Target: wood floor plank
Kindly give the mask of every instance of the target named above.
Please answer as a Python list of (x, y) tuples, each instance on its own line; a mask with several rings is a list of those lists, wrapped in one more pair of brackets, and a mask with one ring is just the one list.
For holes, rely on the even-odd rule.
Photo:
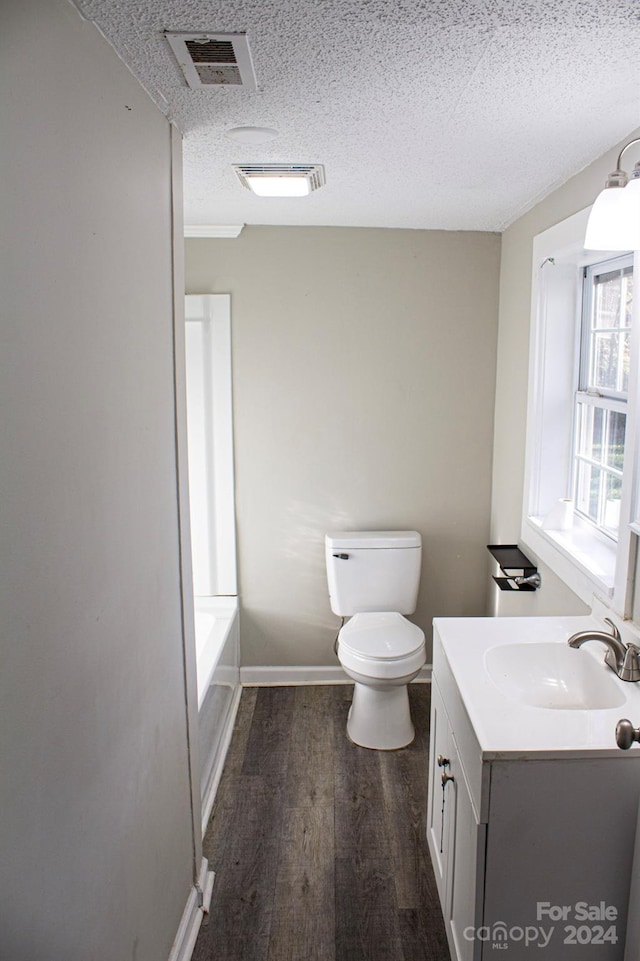
[(244, 775), (237, 781), (238, 793), (234, 799), (217, 808), (211, 827), (207, 846), (213, 865), (218, 864), (218, 880), (223, 879), (225, 871), (235, 868), (237, 862), (243, 863), (247, 856), (251, 857), (253, 846), (264, 843), (278, 846), (280, 841), (285, 810), (278, 792), (274, 790), (271, 780), (262, 776)]
[(427, 797), (427, 772), (424, 768), (425, 764), (425, 756), (424, 752), (417, 750), (412, 745), (398, 751), (379, 752), (378, 756), (384, 796), (392, 799), (400, 803), (407, 801), (423, 805)]
[(278, 799), (264, 778), (248, 776), (242, 779), (242, 793), (236, 798), (234, 806), (226, 805), (221, 812), (222, 822), (210, 863), (216, 874), (210, 912), (197, 941), (203, 941), (202, 954), (194, 954), (196, 961), (267, 961), (283, 815)]
[(243, 764), (252, 723), (258, 692), (258, 688), (247, 688), (242, 691), (231, 740), (225, 761), (224, 774), (227, 780), (240, 772)]
[[(284, 810), (281, 797), (273, 788), (272, 778), (259, 775), (244, 775), (238, 781), (238, 792), (234, 798), (225, 804), (228, 831), (223, 841), (226, 850), (232, 850), (234, 845), (242, 845), (254, 837), (267, 837), (273, 840), (279, 840), (282, 824)], [(233, 828), (242, 825), (242, 832)]]
[(198, 940), (198, 949), (204, 952), (201, 961), (267, 961), (284, 814), (281, 796), (275, 788), (274, 778), (285, 776), (291, 718), (287, 706), (292, 704), (292, 696), (276, 697), (270, 689), (256, 693), (249, 729), (245, 723), (242, 729), (246, 740), (241, 764), (239, 750), (232, 755), (232, 767), (223, 773), (222, 780), (233, 785), (215, 807), (203, 848), (216, 875), (210, 912)]
[(323, 805), (305, 806), (295, 808), (287, 807), (284, 814), (281, 837), (284, 851), (290, 858), (312, 864), (324, 862), (328, 857), (335, 858), (334, 839), (334, 814), (333, 803)]
[(336, 723), (334, 730), (335, 797), (335, 839), (337, 856), (354, 858), (385, 857), (390, 854), (383, 804), (383, 792), (380, 768), (380, 753), (354, 745), (349, 739), (346, 730), (346, 715), (341, 723)]
[(389, 843), (389, 852), (395, 867), (396, 898), (399, 909), (419, 908), (422, 903), (424, 885), (422, 875), (425, 857), (429, 859), (425, 831), (426, 791), (422, 786), (424, 759), (404, 752), (385, 753), (380, 760), (383, 795), (383, 807)]
[(450, 957), (444, 926), (437, 901), (435, 901), (436, 911), (425, 908), (418, 910), (399, 910), (399, 928), (402, 944), (402, 961), (449, 961)]
[(235, 898), (225, 895), (220, 897), (220, 910), (204, 919), (199, 934), (193, 956), (191, 961), (266, 961), (267, 956), (271, 923), (271, 914), (265, 910), (258, 898), (255, 907), (248, 898), (254, 897), (252, 891), (246, 896)]
[(258, 692), (258, 688), (249, 688), (243, 690), (235, 721), (231, 740), (225, 761), (224, 768), (203, 841), (203, 854), (209, 860), (217, 856), (219, 833), (227, 831), (227, 819), (224, 814), (227, 807), (233, 804), (233, 799), (239, 792), (237, 781), (240, 776), (244, 760)]
[(387, 823), (380, 798), (364, 798), (357, 796), (335, 800), (335, 831), (336, 849), (340, 857), (367, 858), (373, 854), (379, 857), (386, 857), (391, 855)]
[(333, 737), (334, 733), (335, 699), (334, 688), (326, 686), (302, 686), (295, 689), (294, 706), (290, 742), (286, 799), (289, 806), (313, 805), (333, 802), (334, 790)]
[(295, 687), (270, 687), (258, 689), (244, 760), (241, 771), (242, 775), (264, 775), (284, 783), (289, 749), (295, 692)]
[(427, 683), (409, 684), (409, 698), (411, 714), (416, 734), (413, 744), (413, 749), (420, 752), (428, 752), (430, 727), (430, 701), (431, 685)]
[(394, 888), (393, 867), (389, 859), (369, 858), (353, 859), (337, 858), (336, 863), (336, 961), (402, 961), (402, 948)]
[(333, 830), (333, 804), (301, 807), (287, 810), (281, 843), (274, 907), (274, 916), (271, 928), (268, 961), (335, 961), (335, 892)]
[(394, 866), (394, 875), (397, 905), (399, 910), (416, 910), (422, 913), (425, 909), (429, 913), (433, 904), (440, 915), (439, 902), (430, 858), (427, 850), (421, 846), (407, 847), (392, 845), (392, 862)]
[(380, 772), (379, 752), (357, 746), (349, 740), (346, 730), (346, 713), (334, 726), (334, 741), (335, 787), (336, 799), (379, 799), (382, 795)]

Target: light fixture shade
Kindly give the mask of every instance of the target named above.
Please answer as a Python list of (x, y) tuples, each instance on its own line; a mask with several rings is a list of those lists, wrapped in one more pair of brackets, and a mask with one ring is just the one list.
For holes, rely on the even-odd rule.
[(306, 176), (282, 176), (246, 176), (246, 183), (256, 195), (263, 197), (299, 197), (308, 195), (310, 191), (309, 181)]
[(585, 249), (620, 251), (640, 249), (640, 183), (634, 179), (627, 187), (616, 186), (605, 188), (596, 199), (590, 214), (585, 237)]

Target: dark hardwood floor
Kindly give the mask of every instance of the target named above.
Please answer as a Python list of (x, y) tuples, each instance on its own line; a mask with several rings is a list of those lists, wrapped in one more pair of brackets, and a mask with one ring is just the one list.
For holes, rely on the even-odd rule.
[(235, 729), (204, 843), (204, 853), (216, 874), (210, 914), (204, 919), (193, 956), (194, 961), (408, 961), (451, 961), (425, 836), (430, 685), (410, 685), (411, 708), (417, 737), (410, 747), (394, 752), (378, 752), (356, 747), (346, 737), (346, 719), (353, 689), (349, 686), (248, 688), (243, 691)]

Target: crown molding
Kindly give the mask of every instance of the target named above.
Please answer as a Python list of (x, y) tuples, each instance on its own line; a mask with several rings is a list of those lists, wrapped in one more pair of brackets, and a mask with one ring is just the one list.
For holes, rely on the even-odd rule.
[(238, 237), (245, 224), (235, 225), (184, 225), (184, 234), (185, 238), (219, 238), (234, 239)]

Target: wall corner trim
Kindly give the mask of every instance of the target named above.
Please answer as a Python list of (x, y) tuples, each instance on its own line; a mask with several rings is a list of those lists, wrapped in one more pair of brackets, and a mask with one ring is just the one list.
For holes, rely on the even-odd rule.
[(198, 881), (192, 886), (169, 957), (167, 961), (190, 961), (196, 942), (203, 916), (208, 913), (211, 900), (214, 881), (214, 872), (208, 870), (208, 859), (202, 858)]

